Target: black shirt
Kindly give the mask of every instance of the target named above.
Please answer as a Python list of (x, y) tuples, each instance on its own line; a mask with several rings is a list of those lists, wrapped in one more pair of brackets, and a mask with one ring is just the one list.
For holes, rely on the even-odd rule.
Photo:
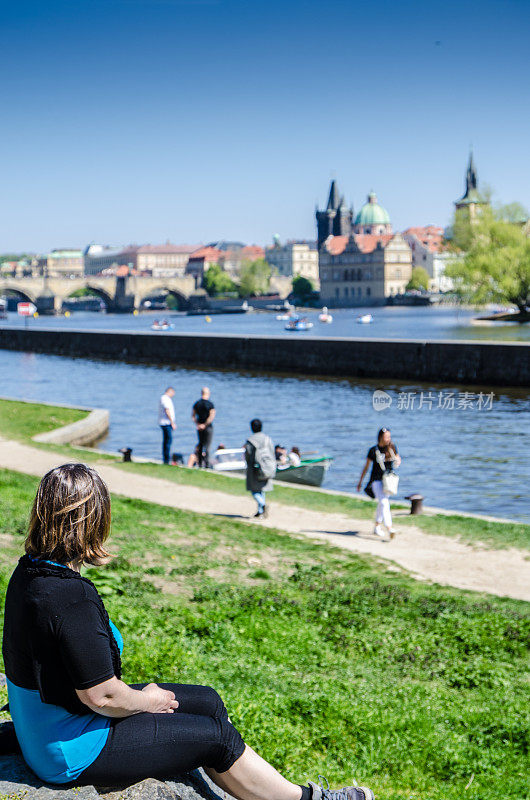
[(110, 627), (107, 613), (94, 585), (78, 573), (67, 568), (43, 563), (33, 564), (28, 556), (23, 556), (12, 575), (7, 589), (4, 616), (3, 655), (7, 679), (21, 688), (38, 690), (42, 701), (59, 705), (76, 714), (86, 714), (91, 712), (78, 698), (75, 689), (87, 689), (122, 673), (119, 652)]
[[(372, 469), (369, 482), (370, 484), (374, 481), (381, 481), (383, 476), (383, 472), (376, 458), (376, 453), (379, 448), (378, 448), (377, 444), (369, 449), (366, 458), (372, 461)], [(394, 461), (387, 458), (384, 451), (380, 451), (385, 461), (385, 471), (390, 471), (393, 469)], [(398, 454), (398, 450), (397, 446), (393, 444), (394, 453)]]
[(214, 404), (210, 400), (202, 399), (202, 398), (193, 405), (193, 410), (195, 414), (197, 423), (204, 424), (208, 418), (211, 410), (214, 409)]

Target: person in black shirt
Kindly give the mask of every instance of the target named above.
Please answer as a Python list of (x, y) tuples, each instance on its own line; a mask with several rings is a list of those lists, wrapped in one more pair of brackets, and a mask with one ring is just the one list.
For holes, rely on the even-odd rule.
[(192, 413), (192, 418), (195, 423), (198, 435), (198, 467), (210, 467), (209, 452), (213, 436), (213, 422), (216, 413), (214, 405), (210, 399), (210, 389), (205, 386), (201, 392), (201, 399), (196, 402), (193, 406)]
[(111, 512), (109, 491), (97, 472), (84, 464), (72, 463), (53, 468), (42, 478), (32, 509), (24, 554), (9, 581), (4, 609), (3, 653), (10, 709), (17, 738), (26, 762), (42, 780), (55, 784), (98, 785), (102, 786), (129, 785), (147, 778), (167, 779), (203, 767), (213, 782), (228, 794), (246, 800), (375, 800), (369, 788), (349, 787), (334, 792), (314, 783), (303, 786), (290, 782), (246, 744), (230, 720), (221, 696), (212, 687), (172, 683), (127, 685), (121, 678), (122, 635), (111, 620), (94, 584), (80, 573), (85, 564), (100, 566), (111, 558), (105, 546), (110, 530)]
[(382, 427), (378, 433), (378, 443), (368, 450), (366, 462), (357, 486), (357, 491), (361, 491), (362, 483), (368, 470), (372, 466), (369, 481), (365, 488), (365, 492), (371, 497), (378, 500), (374, 532), (378, 537), (385, 537), (384, 528), (386, 526), (391, 540), (395, 534), (392, 521), (389, 497), (383, 493), (383, 473), (391, 471), (399, 466), (401, 462), (397, 446), (392, 442), (390, 430)]

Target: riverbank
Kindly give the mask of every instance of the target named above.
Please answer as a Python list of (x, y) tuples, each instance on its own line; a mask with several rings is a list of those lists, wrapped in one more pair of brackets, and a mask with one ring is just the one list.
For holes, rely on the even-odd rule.
[[(106, 569), (88, 569), (125, 640), (124, 679), (130, 682), (176, 680), (214, 685), (226, 701), (231, 717), (248, 742), (294, 781), (324, 773), (332, 785), (341, 785), (355, 775), (387, 800), (478, 800), (491, 794), (521, 800), (526, 786), (525, 722), (526, 692), (525, 638), (530, 624), (527, 605), (414, 581), (391, 564), (225, 515), (193, 512), (113, 494), (113, 526), (109, 547), (117, 557)], [(14, 472), (2, 472), (0, 596), (22, 547), (27, 515), (39, 479)], [(129, 484), (136, 476), (120, 473)]]
[[(66, 459), (82, 460), (98, 469), (114, 493), (194, 512), (202, 512), (228, 519), (239, 519), (248, 524), (284, 530), (288, 533), (327, 542), (344, 549), (381, 558), (422, 579), (453, 586), (530, 601), (529, 526), (496, 522), (476, 518), (437, 514), (411, 517), (406, 507), (394, 508), (395, 524), (400, 534), (392, 541), (383, 542), (373, 534), (374, 504), (351, 496), (277, 485), (271, 497), (270, 517), (266, 520), (253, 520), (254, 504), (240, 480), (206, 472), (154, 464), (122, 463), (112, 456), (81, 449), (29, 444), (27, 438), (28, 426), (19, 441), (0, 437), (0, 467), (39, 476)], [(1, 401), (0, 406), (0, 432), (4, 429), (2, 418), (11, 417), (11, 436), (16, 430), (16, 402)], [(50, 407), (43, 406), (32, 413), (33, 431), (37, 431), (40, 415), (45, 416)], [(59, 420), (61, 409), (55, 409), (54, 418)]]
[(150, 364), (237, 369), (293, 374), (427, 381), (441, 384), (451, 382), (467, 385), (530, 387), (530, 343), (504, 342), (442, 341), (332, 337), (267, 336), (171, 333), (100, 331), (92, 331), (58, 328), (36, 329), (3, 326), (0, 330), (0, 348), (75, 357), (108, 359)]

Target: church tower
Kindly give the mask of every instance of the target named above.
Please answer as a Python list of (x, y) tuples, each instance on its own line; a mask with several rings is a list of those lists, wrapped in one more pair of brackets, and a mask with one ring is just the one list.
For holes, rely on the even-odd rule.
[(474, 220), (480, 212), (480, 207), (487, 205), (486, 201), (482, 199), (478, 190), (478, 176), (474, 161), (472, 150), (470, 153), (465, 182), (465, 192), (462, 198), (456, 201), (455, 204), (457, 211), (465, 210), (468, 214), (470, 220)]
[(323, 243), (331, 235), (345, 235), (349, 236), (351, 232), (353, 216), (353, 208), (348, 208), (344, 198), (340, 196), (336, 181), (332, 179), (326, 209), (322, 210), (316, 210), (317, 232), (317, 246), (319, 250)]

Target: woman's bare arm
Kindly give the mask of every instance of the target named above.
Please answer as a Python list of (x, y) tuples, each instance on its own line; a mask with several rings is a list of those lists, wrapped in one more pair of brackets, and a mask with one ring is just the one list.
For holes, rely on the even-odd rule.
[(164, 689), (153, 683), (149, 684), (141, 690), (133, 689), (115, 676), (114, 677), (86, 690), (75, 690), (82, 703), (95, 712), (104, 716), (120, 718), (143, 712), (158, 713), (174, 713), (179, 704), (175, 697), (173, 692)]
[(357, 487), (357, 491), (360, 491), (362, 487), (362, 483), (371, 463), (371, 459), (367, 458), (366, 462), (359, 480)]

